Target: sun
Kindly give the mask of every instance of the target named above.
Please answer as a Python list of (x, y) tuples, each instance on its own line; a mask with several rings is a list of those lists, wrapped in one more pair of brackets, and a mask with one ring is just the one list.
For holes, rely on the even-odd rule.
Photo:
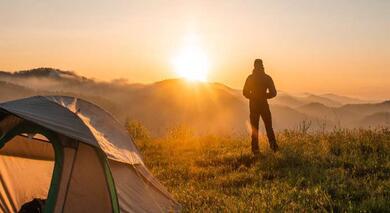
[(203, 81), (201, 82), (207, 81), (207, 76), (209, 68), (209, 63), (208, 58), (206, 54), (198, 43), (190, 39), (185, 44), (178, 53), (173, 59), (172, 62), (174, 69), (176, 73), (179, 77), (184, 78), (190, 81)]

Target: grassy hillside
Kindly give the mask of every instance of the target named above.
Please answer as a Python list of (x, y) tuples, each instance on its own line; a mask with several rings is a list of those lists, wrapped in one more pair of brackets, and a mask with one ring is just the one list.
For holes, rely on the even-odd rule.
[(251, 157), (248, 136), (194, 136), (187, 128), (177, 128), (172, 130), (164, 138), (149, 139), (146, 134), (138, 134), (143, 131), (138, 125), (134, 131), (134, 125), (130, 128), (131, 132), (137, 131), (139, 138), (135, 141), (142, 152), (147, 165), (182, 205), (184, 212), (227, 212), (292, 211), (375, 211), (380, 212), (389, 211), (390, 205), (390, 129), (364, 130), (337, 130), (326, 133), (307, 133), (300, 131), (286, 131), (278, 133), (277, 137), (281, 148), (280, 152), (273, 154), (266, 145), (264, 135), (261, 141), (261, 149), (262, 155), (257, 159)]

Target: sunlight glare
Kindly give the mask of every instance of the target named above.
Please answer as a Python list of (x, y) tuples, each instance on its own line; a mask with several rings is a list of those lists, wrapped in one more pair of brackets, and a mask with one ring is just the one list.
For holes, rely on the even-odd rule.
[(172, 64), (177, 75), (188, 80), (193, 81), (207, 81), (207, 74), (209, 67), (209, 62), (207, 57), (205, 53), (197, 41), (194, 37), (190, 37), (192, 38), (188, 39), (177, 56), (173, 58)]

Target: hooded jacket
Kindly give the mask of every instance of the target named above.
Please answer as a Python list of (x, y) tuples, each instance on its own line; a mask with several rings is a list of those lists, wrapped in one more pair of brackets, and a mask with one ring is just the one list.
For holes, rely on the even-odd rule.
[(273, 81), (271, 77), (263, 72), (254, 70), (252, 74), (247, 77), (243, 90), (243, 95), (247, 98), (254, 101), (256, 100), (259, 101), (265, 101), (274, 97), (277, 95), (277, 92)]

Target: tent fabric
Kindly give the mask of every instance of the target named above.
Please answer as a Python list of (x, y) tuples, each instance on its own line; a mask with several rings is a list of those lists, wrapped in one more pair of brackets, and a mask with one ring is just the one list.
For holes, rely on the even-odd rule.
[[(145, 177), (141, 169), (134, 166), (125, 164), (111, 160), (109, 163), (111, 168), (116, 185), (121, 212), (175, 212), (179, 210), (178, 206), (179, 206), (165, 190), (163, 186), (149, 173)], [(151, 181), (154, 181), (158, 183), (152, 183)], [(136, 165), (140, 167), (143, 165)]]
[(54, 165), (54, 161), (45, 161), (41, 160), (25, 159), (17, 157), (5, 156), (0, 155), (0, 196), (1, 198), (0, 203), (1, 209), (5, 210), (2, 212), (17, 212), (23, 204), (30, 201), (34, 198), (45, 198), (47, 197), (53, 169)]
[(17, 157), (33, 159), (38, 160), (47, 160), (54, 161), (54, 154), (51, 143), (46, 142), (41, 140), (33, 139), (28, 139), (27, 137), (21, 136), (16, 136), (10, 141), (1, 149), (0, 150), (0, 155), (10, 156)]
[(56, 203), (54, 210), (55, 213), (59, 213), (63, 212), (63, 208), (65, 201), (66, 195), (68, 191), (68, 185), (70, 178), (72, 174), (72, 169), (73, 165), (76, 155), (76, 150), (73, 148), (66, 147), (68, 148), (64, 148), (63, 152), (64, 154), (62, 173), (59, 185), (58, 193)]
[(1, 120), (0, 125), (0, 137), (3, 137), (4, 134), (9, 131), (22, 122), (22, 119), (19, 118), (13, 115), (7, 115)]
[[(22, 137), (15, 137), (2, 148), (0, 154), (0, 210), (3, 212), (16, 212), (20, 209), (21, 205), (35, 198), (46, 198), (47, 196), (54, 165), (54, 160), (36, 160), (39, 159), (51, 159), (54, 153), (49, 144), (42, 142), (29, 142), (28, 146), (23, 146), (20, 151), (24, 154), (16, 153), (15, 147), (22, 144), (26, 145), (26, 139)], [(42, 156), (35, 158), (39, 152), (41, 151)]]
[(96, 151), (90, 146), (81, 143), (78, 148), (74, 163), (72, 174), (70, 179), (67, 193), (64, 204), (63, 212), (92, 212), (99, 213), (112, 212), (111, 199), (109, 190), (106, 182), (104, 170)]
[(142, 164), (143, 162), (136, 148), (133, 143), (129, 142), (131, 139), (115, 120), (107, 112), (92, 104), (83, 100), (72, 97), (60, 96), (37, 96), (8, 102), (0, 104), (0, 108), (16, 115), (24, 119), (38, 124), (51, 130), (80, 141), (100, 148), (105, 152), (108, 158), (114, 160), (130, 164)]
[(143, 162), (138, 151), (128, 134), (120, 124), (107, 112), (101, 108), (84, 100), (71, 97), (59, 96), (46, 97), (49, 100), (55, 102), (71, 111), (77, 115), (89, 129), (97, 141), (101, 149), (107, 154), (108, 158), (114, 160), (125, 163), (134, 164), (142, 164)]
[(35, 97), (27, 98), (8, 102), (0, 104), (0, 108), (18, 116), (23, 119), (40, 125), (54, 131), (89, 144), (97, 146), (97, 143), (93, 136), (90, 132), (88, 128), (78, 119), (76, 119), (75, 114), (63, 107), (59, 107), (56, 103), (48, 101), (45, 97), (37, 96)]
[[(180, 206), (152, 174), (146, 168), (135, 145), (124, 128), (108, 113), (100, 108), (86, 101), (72, 97), (56, 96), (38, 96), (4, 103), (0, 103), (0, 139), (9, 131), (23, 122), (45, 128), (56, 135), (55, 137), (62, 147), (61, 166), (59, 182), (55, 183), (57, 190), (54, 212), (109, 212), (113, 210), (111, 194), (108, 176), (111, 171), (120, 212), (167, 212), (178, 211)], [(9, 212), (14, 212), (25, 202), (37, 197), (47, 197), (48, 190), (53, 173), (54, 161), (59, 156), (54, 156), (50, 141), (27, 137), (19, 135), (7, 142), (0, 150), (0, 211)], [(27, 177), (31, 177), (35, 184), (24, 185), (28, 190), (14, 186), (18, 181), (23, 181)], [(108, 174), (104, 165), (102, 156), (108, 158)], [(34, 173), (32, 175), (26, 175), (22, 172)], [(99, 155), (102, 150), (106, 155)], [(24, 169), (28, 164), (30, 168)], [(15, 140), (19, 144), (14, 144)]]

